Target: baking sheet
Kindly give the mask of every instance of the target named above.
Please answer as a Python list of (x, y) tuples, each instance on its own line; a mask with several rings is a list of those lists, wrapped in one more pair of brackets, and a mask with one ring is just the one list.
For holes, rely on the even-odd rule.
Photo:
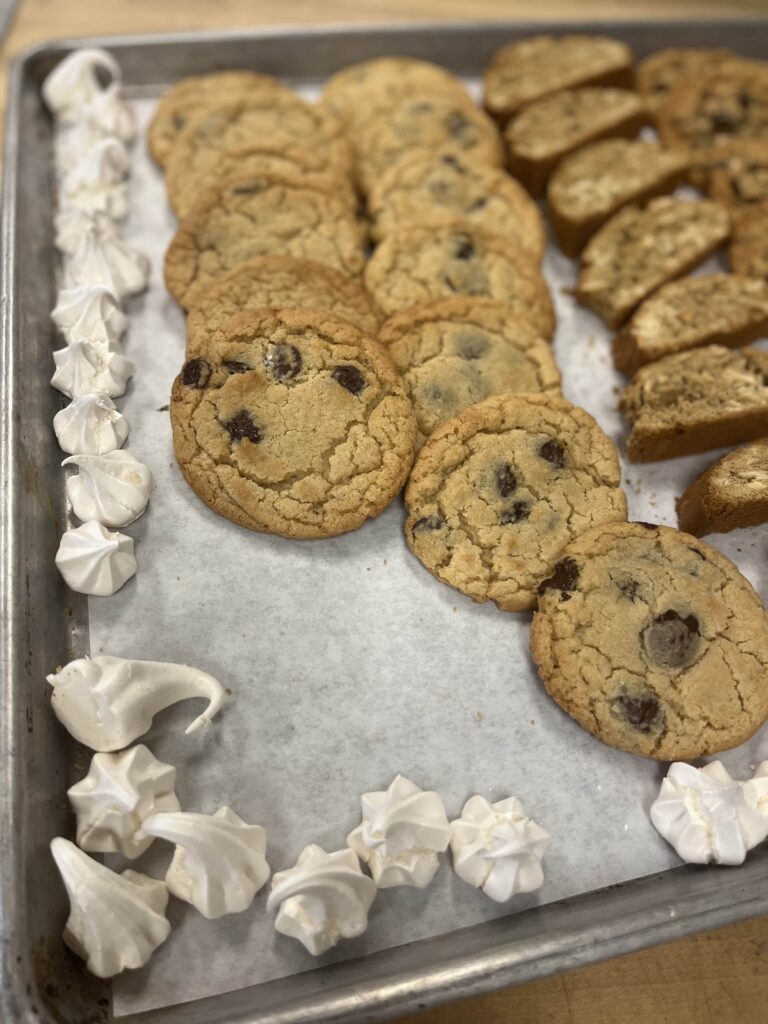
[[(373, 904), (368, 932), (317, 960), (274, 930), (263, 890), (249, 911), (210, 922), (176, 899), (168, 907), (174, 931), (146, 968), (114, 980), (114, 1009), (117, 1016), (252, 985), (466, 926), (674, 866), (679, 861), (649, 823), (647, 813), (665, 766), (607, 748), (579, 728), (545, 694), (528, 655), (529, 615), (511, 615), (473, 602), (433, 579), (408, 552), (401, 532), (404, 513), (400, 500), (363, 529), (345, 537), (302, 543), (250, 533), (212, 514), (187, 487), (173, 459), (167, 402), (184, 350), (183, 316), (162, 285), (162, 257), (174, 229), (160, 173), (147, 155), (144, 135), (155, 101), (134, 101), (142, 134), (133, 151), (132, 207), (123, 235), (152, 258), (151, 289), (130, 304), (126, 351), (138, 370), (122, 407), (133, 428), (126, 447), (150, 466), (156, 481), (148, 513), (126, 531), (136, 538), (139, 575), (111, 598), (89, 598), (91, 653), (187, 662), (211, 672), (234, 691), (233, 701), (209, 731), (183, 736), (194, 706), (182, 704), (160, 715), (145, 741), (158, 757), (178, 766), (178, 794), (184, 809), (211, 812), (227, 802), (246, 820), (266, 826), (272, 871), (290, 866), (308, 841), (338, 849), (359, 819), (359, 793), (386, 787), (397, 771), (442, 794), (451, 818), (474, 792), (495, 800), (514, 793), (552, 837), (542, 890), (501, 907), (456, 878), (446, 857), (430, 888), (383, 890)], [(543, 265), (559, 313), (555, 353), (563, 374), (565, 396), (588, 409), (623, 450), (626, 429), (615, 409), (621, 379), (612, 369), (607, 331), (562, 290), (574, 284), (574, 265), (551, 247)], [(674, 524), (674, 497), (718, 452), (649, 466), (624, 466), (631, 518)], [(766, 600), (768, 529), (758, 528), (708, 539), (737, 562)], [(743, 776), (768, 755), (768, 729), (722, 759), (734, 774)], [(161, 877), (171, 849), (158, 841), (133, 867)]]

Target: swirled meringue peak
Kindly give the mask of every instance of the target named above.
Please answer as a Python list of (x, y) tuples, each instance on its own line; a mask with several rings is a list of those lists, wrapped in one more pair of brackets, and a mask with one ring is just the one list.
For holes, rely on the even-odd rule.
[(465, 804), (460, 818), (451, 823), (451, 848), (455, 873), (469, 884), (479, 888), (492, 899), (504, 903), (517, 893), (527, 893), (537, 890), (543, 884), (542, 858), (549, 842), (549, 834), (524, 814), (523, 806), (514, 796), (492, 804), (479, 794), (470, 798)]
[(67, 55), (46, 78), (42, 85), (42, 94), (47, 107), (61, 122), (66, 123), (82, 119), (83, 109), (90, 103), (109, 90), (119, 89), (122, 77), (119, 65), (106, 50), (95, 48), (81, 48)]
[(59, 329), (68, 343), (77, 340), (108, 343), (118, 341), (127, 328), (127, 320), (116, 297), (107, 287), (99, 285), (85, 285), (73, 288), (60, 290), (56, 305), (51, 314), (52, 320)]
[(57, 245), (65, 255), (63, 270), (63, 287), (69, 289), (85, 285), (99, 285), (108, 289), (120, 300), (143, 291), (147, 285), (150, 264), (147, 257), (130, 246), (121, 239), (111, 221), (102, 215), (83, 215), (81, 210), (78, 214), (59, 215), (57, 222)]
[(95, 596), (109, 596), (121, 588), (137, 571), (133, 539), (123, 534), (110, 531), (94, 520), (66, 532), (62, 537), (55, 559), (55, 563), (68, 586), (74, 591)]
[(146, 875), (129, 870), (120, 875), (94, 860), (68, 840), (58, 837), (51, 842), (50, 849), (62, 878), (70, 901), (70, 913), (64, 933), (65, 943), (85, 961), (89, 971), (98, 977), (108, 978), (121, 973), (125, 968), (135, 969), (145, 965), (153, 953), (168, 937), (171, 927), (165, 915), (169, 892), (163, 883)]
[(77, 398), (90, 393), (99, 392), (113, 398), (123, 395), (134, 372), (134, 364), (124, 356), (118, 342), (105, 343), (86, 341), (74, 341), (65, 347), (53, 353), (56, 368), (51, 380), (52, 385), (70, 398)]
[(153, 814), (181, 809), (174, 788), (177, 769), (157, 760), (147, 747), (141, 744), (119, 753), (98, 753), (93, 756), (88, 774), (68, 791), (69, 800), (77, 817), (77, 844), (85, 851), (119, 853), (131, 860), (148, 850), (155, 837), (141, 831), (142, 823)]
[(205, 918), (212, 919), (246, 910), (269, 877), (270, 871), (266, 858), (266, 832), (261, 826), (246, 824), (229, 806), (223, 806), (212, 815), (179, 811), (155, 814), (145, 821), (143, 828), (148, 835), (161, 838), (176, 844), (175, 853), (165, 878), (166, 885), (171, 893), (194, 906)]
[(347, 843), (370, 869), (376, 885), (380, 888), (407, 885), (423, 888), (431, 881), (438, 867), (438, 853), (446, 850), (452, 835), (442, 800), (437, 793), (423, 790), (409, 780), (398, 774), (386, 791), (366, 793), (361, 796), (362, 823), (348, 835)]
[(108, 137), (95, 142), (82, 157), (62, 178), (59, 189), (59, 203), (63, 209), (74, 208), (90, 213), (102, 213), (115, 220), (123, 219), (128, 213), (128, 192), (126, 180), (130, 167), (130, 159), (124, 144), (114, 137)]
[(114, 451), (105, 455), (74, 455), (64, 460), (62, 466), (76, 465), (80, 472), (67, 478), (66, 490), (75, 515), (82, 520), (95, 520), (106, 526), (117, 527), (126, 526), (143, 514), (149, 501), (152, 485), (152, 474), (147, 467), (127, 451)]
[(376, 884), (361, 870), (357, 855), (349, 849), (328, 853), (319, 846), (312, 843), (303, 849), (295, 866), (274, 875), (267, 905), (268, 912), (278, 911), (275, 926), (279, 933), (298, 939), (312, 955), (320, 955), (335, 946), (341, 938), (352, 938), (361, 935), (367, 928), (368, 912), (376, 894)]
[(106, 394), (88, 393), (73, 400), (55, 415), (53, 425), (60, 447), (68, 454), (103, 455), (120, 448), (129, 434), (128, 420), (117, 410), (113, 401)]

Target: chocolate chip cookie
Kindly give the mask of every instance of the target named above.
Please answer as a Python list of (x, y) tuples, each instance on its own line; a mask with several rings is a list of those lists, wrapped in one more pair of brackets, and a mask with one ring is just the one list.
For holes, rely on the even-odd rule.
[(401, 375), (413, 403), (422, 442), (441, 423), (489, 396), (510, 393), (558, 392), (561, 378), (550, 346), (527, 321), (518, 317), (505, 304), (469, 297), (459, 297), (426, 304), (390, 318), (383, 326), (378, 339), (387, 349)]
[(251, 177), (233, 179), (202, 195), (193, 209), (182, 222), (166, 254), (165, 278), (168, 289), (185, 309), (194, 305), (197, 297), (220, 276), (251, 257), (269, 254), (288, 255), (324, 263), (351, 276), (359, 274), (365, 262), (365, 244), (364, 231), (343, 200), (323, 191), (298, 182), (273, 175), (262, 174)]
[(416, 425), (411, 404), (386, 353), (353, 326), (330, 315), (299, 310), (264, 310), (238, 314), (205, 356), (187, 360), (172, 388), (171, 411), (175, 455), (186, 480), (199, 497), (219, 514), (249, 529), (300, 539), (329, 537), (353, 530), (381, 512), (402, 489), (414, 456)]
[(364, 283), (378, 306), (387, 316), (434, 299), (465, 295), (489, 298), (503, 302), (526, 317), (543, 337), (550, 338), (554, 329), (554, 313), (549, 291), (534, 259), (502, 236), (479, 231), (462, 221), (443, 225), (403, 227), (392, 232), (377, 247), (365, 270)]
[(504, 611), (521, 611), (535, 606), (538, 585), (551, 574), (564, 546), (583, 531), (597, 525), (613, 523), (626, 519), (626, 498), (620, 486), (620, 467), (614, 446), (590, 415), (557, 395), (498, 395), (479, 403), (438, 427), (418, 454), (406, 491), (406, 540), (416, 556), (432, 574), (480, 603), (491, 599)]
[(326, 312), (347, 320), (372, 339), (376, 337), (382, 319), (360, 282), (318, 262), (284, 256), (260, 256), (239, 264), (198, 295), (195, 305), (190, 309), (187, 320), (187, 358), (197, 355), (205, 355), (210, 341), (236, 313), (255, 308), (304, 308)]
[(547, 691), (579, 724), (607, 744), (629, 752), (663, 760), (690, 760), (734, 747), (750, 738), (768, 717), (768, 620), (754, 589), (729, 560), (703, 542), (670, 528), (627, 523), (593, 529), (576, 539), (561, 554), (548, 579), (540, 587), (539, 608), (533, 619), (531, 650)]

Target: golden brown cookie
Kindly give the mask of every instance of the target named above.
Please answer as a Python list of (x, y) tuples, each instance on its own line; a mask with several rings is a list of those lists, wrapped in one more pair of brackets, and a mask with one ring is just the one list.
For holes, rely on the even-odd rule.
[(743, 446), (719, 459), (694, 481), (689, 486), (677, 501), (678, 524), (680, 529), (698, 536), (710, 533), (723, 533), (768, 522), (768, 437), (764, 437)]
[(731, 268), (735, 273), (768, 279), (768, 200), (752, 205), (734, 215), (734, 226), (728, 254)]
[(762, 138), (740, 138), (713, 146), (706, 160), (699, 163), (706, 177), (706, 190), (712, 198), (730, 207), (747, 207), (768, 200), (768, 137)]
[(728, 65), (743, 65), (749, 63), (729, 50), (713, 48), (666, 48), (655, 52), (639, 63), (637, 70), (637, 89), (652, 109), (656, 110), (665, 102), (671, 90), (680, 84), (712, 75)]

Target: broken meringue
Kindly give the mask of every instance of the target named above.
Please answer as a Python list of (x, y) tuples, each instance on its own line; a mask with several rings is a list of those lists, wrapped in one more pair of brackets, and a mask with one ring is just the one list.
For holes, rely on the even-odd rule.
[(111, 398), (104, 394), (90, 393), (75, 399), (54, 417), (53, 425), (60, 447), (69, 454), (103, 455), (120, 448), (127, 438), (129, 431), (128, 421), (116, 408)]
[(106, 526), (117, 527), (127, 526), (143, 514), (149, 501), (152, 484), (152, 475), (149, 469), (131, 454), (123, 450), (101, 455), (73, 455), (62, 462), (63, 466), (76, 465), (80, 472), (67, 478), (66, 490), (75, 515), (82, 520), (96, 520)]
[(71, 123), (81, 119), (83, 110), (93, 100), (110, 89), (119, 88), (122, 77), (119, 65), (106, 50), (94, 48), (81, 48), (69, 54), (51, 71), (42, 84), (42, 96), (49, 110), (64, 123)]

